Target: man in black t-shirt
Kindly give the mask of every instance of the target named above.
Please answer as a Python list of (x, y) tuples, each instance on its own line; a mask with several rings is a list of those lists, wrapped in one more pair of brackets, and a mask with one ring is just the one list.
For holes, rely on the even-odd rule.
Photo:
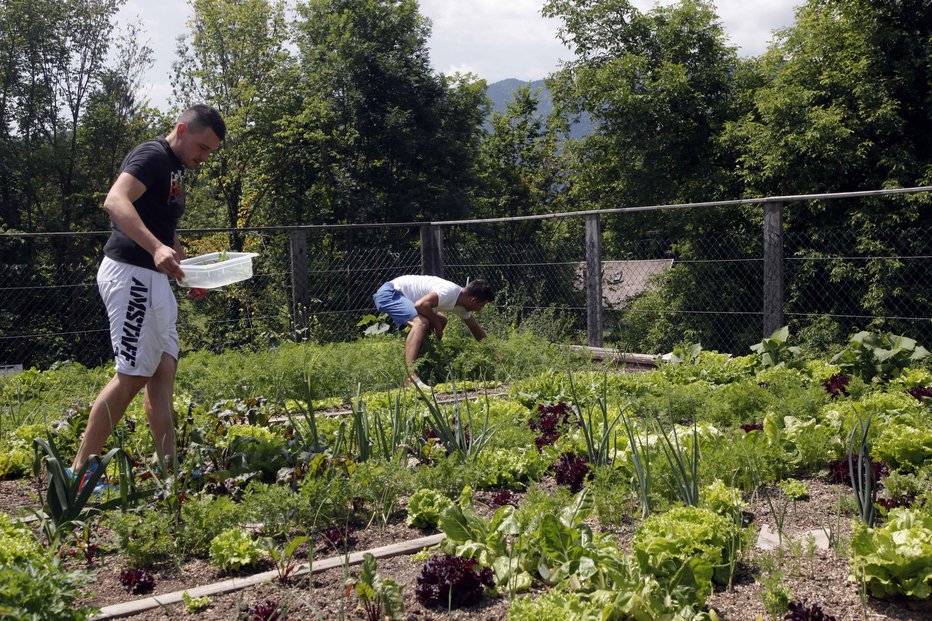
[[(124, 414), (130, 402), (141, 389), (145, 389), (145, 409), (158, 454), (171, 468), (175, 464), (175, 446), (172, 410), (174, 381), (179, 350), (176, 328), (177, 306), (168, 278), (179, 280), (185, 276), (179, 262), (186, 257), (177, 237), (177, 224), (184, 211), (183, 175), (185, 168), (193, 169), (208, 159), (225, 137), (226, 127), (218, 111), (200, 103), (182, 113), (170, 135), (142, 143), (127, 155), (103, 205), (111, 218), (112, 232), (104, 248), (105, 255), (97, 275), (98, 288), (107, 309), (117, 372), (93, 403), (84, 437), (72, 466), (75, 473), (93, 455), (99, 455), (108, 436)], [(205, 292), (192, 290), (189, 297), (200, 300)]]

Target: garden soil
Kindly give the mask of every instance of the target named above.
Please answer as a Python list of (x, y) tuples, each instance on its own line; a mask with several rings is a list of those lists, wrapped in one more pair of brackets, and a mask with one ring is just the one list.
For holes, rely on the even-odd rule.
[[(784, 574), (781, 580), (795, 598), (818, 604), (838, 621), (929, 621), (932, 617), (932, 607), (905, 601), (884, 601), (860, 595), (859, 585), (849, 579), (850, 570), (846, 547), (851, 535), (851, 519), (838, 513), (839, 500), (851, 496), (850, 488), (813, 479), (807, 481), (811, 495), (787, 507), (782, 552), (757, 549), (740, 566), (732, 589), (718, 589), (707, 603), (726, 621), (753, 621), (760, 614), (768, 620), (763, 604), (765, 589), (762, 577), (780, 570)], [(333, 569), (300, 578), (288, 587), (275, 582), (211, 598), (208, 608), (198, 613), (187, 612), (182, 604), (151, 610), (130, 618), (142, 621), (173, 619), (232, 620), (251, 618), (247, 613), (254, 605), (274, 600), (290, 620), (318, 620), (365, 619), (354, 595), (347, 596), (346, 579), (358, 574), (358, 566)], [(488, 599), (474, 608), (449, 611), (423, 608), (415, 599), (415, 589), (423, 562), (410, 555), (378, 560), (378, 573), (403, 585), (405, 612), (401, 618), (423, 620), (499, 620), (507, 618), (507, 597)], [(70, 567), (90, 570), (96, 578), (88, 586), (88, 603), (102, 607), (148, 596), (127, 594), (118, 581), (122, 561), (116, 555), (104, 554), (90, 566), (76, 557), (66, 560)], [(323, 559), (401, 542), (433, 533), (405, 527), (399, 514), (384, 524), (375, 523), (354, 532), (355, 541), (345, 550), (335, 550), (319, 545), (314, 548), (314, 558)], [(193, 588), (229, 579), (206, 561), (198, 560), (155, 568), (156, 586), (152, 595)], [(0, 510), (22, 516), (24, 505), (36, 506), (36, 495), (26, 480), (0, 482)], [(768, 502), (759, 497), (749, 504), (746, 515), (758, 529), (778, 530)], [(622, 551), (628, 548), (636, 523), (623, 521), (608, 530), (619, 539)], [(807, 533), (821, 532), (838, 540), (840, 545), (825, 551), (808, 544)], [(257, 572), (273, 569), (269, 563), (249, 570)], [(306, 547), (297, 554), (303, 563), (308, 557)]]

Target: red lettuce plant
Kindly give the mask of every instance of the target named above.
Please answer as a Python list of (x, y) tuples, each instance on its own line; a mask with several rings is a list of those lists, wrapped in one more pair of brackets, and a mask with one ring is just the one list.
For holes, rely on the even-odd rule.
[(482, 600), (486, 588), (494, 588), (494, 577), (490, 568), (480, 568), (474, 559), (464, 559), (448, 555), (430, 557), (425, 564), (417, 580), (416, 595), (417, 601), (426, 607), (458, 608), (475, 605)]
[(822, 384), (832, 399), (837, 399), (841, 395), (846, 397), (850, 396), (846, 388), (849, 383), (850, 379), (846, 374), (834, 374)]
[(748, 424), (743, 424), (739, 427), (747, 433), (755, 430), (762, 431), (763, 429), (763, 423), (746, 423)]
[(932, 399), (932, 386), (928, 387), (923, 387), (917, 386), (907, 390), (908, 394), (909, 394), (915, 398), (921, 403), (926, 399)]
[(585, 480), (591, 476), (591, 470), (588, 464), (588, 459), (584, 457), (579, 457), (573, 452), (566, 452), (561, 455), (554, 467), (554, 471), (556, 482), (561, 485), (567, 485), (574, 494), (582, 490)]
[(122, 570), (119, 576), (119, 581), (126, 591), (131, 594), (142, 594), (151, 592), (155, 585), (155, 577), (148, 569), (142, 568), (130, 568)]
[(351, 528), (343, 526), (336, 526), (322, 531), (321, 534), (323, 538), (325, 547), (336, 549), (340, 549), (354, 544), (356, 541)]
[[(833, 483), (851, 486), (851, 470), (848, 457), (830, 462), (828, 466), (829, 472), (829, 480)], [(881, 462), (872, 462), (874, 481), (878, 481), (889, 472), (886, 465)], [(851, 458), (855, 471), (858, 472), (859, 454), (851, 454)]]
[(249, 621), (284, 621), (285, 617), (284, 613), (279, 607), (277, 603), (271, 600), (267, 600), (264, 602), (259, 602), (248, 607), (245, 612), (245, 618)]
[(572, 419), (572, 410), (563, 402), (551, 406), (538, 405), (538, 415), (536, 419), (532, 418), (528, 420), (529, 428), (540, 435), (534, 440), (539, 451), (545, 446), (554, 444), (559, 438), (561, 434), (558, 428), (568, 424)]
[(509, 504), (516, 508), (518, 505), (518, 496), (509, 490), (504, 489), (497, 492), (490, 500), (489, 505), (492, 509), (497, 509), (507, 504)]
[(784, 621), (835, 621), (835, 617), (824, 613), (820, 605), (816, 603), (807, 606), (806, 601), (791, 602), (784, 617)]

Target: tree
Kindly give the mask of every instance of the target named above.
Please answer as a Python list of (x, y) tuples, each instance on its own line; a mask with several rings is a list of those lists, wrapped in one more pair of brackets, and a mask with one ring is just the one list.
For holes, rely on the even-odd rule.
[(588, 113), (595, 125), (595, 132), (573, 147), (574, 193), (588, 209), (712, 199), (733, 190), (730, 155), (718, 147), (717, 138), (725, 123), (736, 116), (741, 68), (734, 48), (726, 43), (724, 33), (710, 2), (703, 0), (685, 0), (670, 7), (659, 7), (642, 14), (627, 0), (550, 0), (544, 5), (543, 15), (563, 19), (560, 36), (577, 56), (549, 79), (556, 106), (570, 114)]
[(79, 166), (87, 178), (84, 192), (74, 198), (84, 204), (80, 211), (84, 218), (76, 224), (79, 228), (91, 230), (108, 228), (109, 224), (106, 214), (100, 207), (109, 188), (115, 180), (123, 158), (137, 145), (165, 129), (166, 119), (157, 111), (139, 99), (143, 75), (152, 65), (152, 50), (143, 40), (140, 24), (131, 24), (117, 38), (112, 64), (101, 70), (95, 87), (88, 97), (85, 111), (78, 128)]
[[(565, 183), (566, 159), (559, 149), (560, 124), (558, 119), (542, 117), (538, 110), (539, 100), (537, 94), (531, 94), (529, 86), (523, 86), (515, 92), (505, 111), (493, 113), (490, 122), (491, 128), (482, 141), (479, 165), (480, 190), (477, 196), (476, 215), (482, 217), (508, 217), (532, 215), (556, 211), (562, 208)], [(520, 227), (508, 227), (508, 239), (527, 239), (529, 231)]]
[[(811, 0), (798, 9), (795, 25), (780, 32), (760, 64), (763, 83), (753, 96), (753, 108), (730, 126), (723, 139), (739, 153), (739, 172), (751, 194), (798, 194), (913, 186), (932, 183), (932, 3), (927, 1)], [(881, 315), (876, 327), (914, 333), (918, 325), (896, 319), (903, 316), (928, 317), (932, 311), (932, 296), (918, 284), (932, 277), (926, 261), (901, 262), (891, 256), (926, 256), (932, 248), (927, 235), (932, 223), (929, 194), (920, 194), (908, 198), (806, 203), (787, 210), (786, 227), (796, 270), (787, 281), (788, 310), (802, 314), (825, 313), (844, 316)], [(850, 262), (843, 257), (874, 257), (867, 261)]]
[[(323, 154), (319, 217), (330, 222), (406, 221), (464, 215), (469, 207), (468, 192), (486, 105), (482, 84), (467, 76), (433, 75), (426, 45), (430, 23), (418, 13), (415, 0), (311, 0), (298, 4), (297, 40), (306, 91), (322, 94), (326, 107), (322, 131), (328, 138), (328, 153)], [(313, 99), (312, 104), (316, 113), (321, 100)]]
[[(285, 48), (287, 31), (284, 2), (278, 0), (191, 0), (194, 16), (189, 23), (190, 34), (178, 40), (178, 61), (174, 66), (173, 88), (180, 110), (200, 102), (210, 103), (219, 110), (227, 125), (228, 139), (215, 156), (195, 176), (204, 185), (197, 190), (188, 222), (193, 225), (218, 225), (237, 228), (251, 226), (256, 215), (272, 198), (272, 186), (268, 170), (254, 164), (262, 159), (262, 154), (273, 148), (276, 101), (285, 97), (290, 85), (285, 82), (290, 62)], [(224, 218), (218, 219), (212, 214), (218, 205)]]
[(726, 137), (739, 149), (740, 174), (751, 192), (787, 194), (870, 189), (887, 186), (908, 186), (932, 179), (932, 29), (932, 3), (925, 1), (837, 0), (811, 0), (798, 9), (796, 24), (778, 33), (777, 38), (761, 62), (763, 84), (753, 97), (753, 108), (730, 126)]

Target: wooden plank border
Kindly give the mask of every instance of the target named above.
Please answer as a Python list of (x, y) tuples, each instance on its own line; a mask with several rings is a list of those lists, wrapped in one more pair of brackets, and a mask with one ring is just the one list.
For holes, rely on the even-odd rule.
[[(99, 621), (130, 616), (163, 606), (181, 603), (183, 594), (187, 593), (191, 598), (224, 594), (269, 582), (278, 576), (278, 572), (274, 570), (264, 572), (243, 578), (235, 578), (212, 584), (131, 601), (104, 607), (93, 619)], [(355, 553), (345, 556), (333, 557), (316, 562), (310, 566), (306, 563), (301, 565), (293, 575), (298, 577), (309, 573), (313, 574), (334, 568), (361, 563), (366, 552), (370, 553), (378, 559), (416, 552), (424, 548), (438, 544), (446, 537), (442, 533)]]

